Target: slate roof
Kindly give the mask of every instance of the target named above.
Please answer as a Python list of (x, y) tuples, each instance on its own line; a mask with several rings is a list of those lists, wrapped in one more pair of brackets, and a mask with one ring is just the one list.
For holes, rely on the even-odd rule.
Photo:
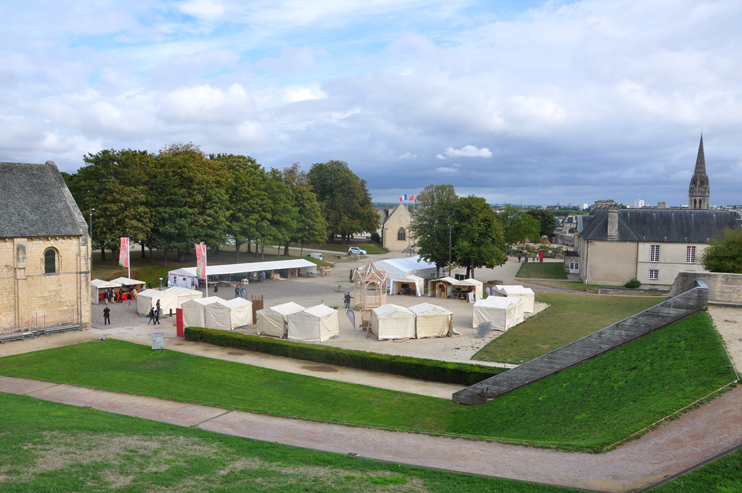
[(8, 163), (0, 162), (0, 209), (2, 216), (0, 223), (0, 238), (54, 236), (87, 236), (87, 225), (55, 164), (50, 161), (44, 164)]
[[(666, 210), (650, 209), (618, 209), (618, 241), (665, 242), (688, 243), (705, 243), (719, 230), (736, 227), (735, 216), (728, 211), (700, 210), (684, 210), (670, 209)], [(579, 234), (586, 240), (608, 241), (607, 237), (608, 209), (602, 209), (590, 217)]]

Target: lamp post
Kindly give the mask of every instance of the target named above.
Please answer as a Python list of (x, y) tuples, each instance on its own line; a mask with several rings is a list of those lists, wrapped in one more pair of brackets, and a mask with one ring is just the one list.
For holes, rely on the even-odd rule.
[(92, 241), (93, 221), (93, 213), (95, 210), (95, 208), (90, 208), (90, 213), (89, 211), (90, 218), (89, 225), (90, 229), (89, 234), (91, 241), (91, 252), (92, 250)]
[(161, 289), (163, 285), (163, 278), (159, 278), (160, 282), (160, 291), (163, 289)]

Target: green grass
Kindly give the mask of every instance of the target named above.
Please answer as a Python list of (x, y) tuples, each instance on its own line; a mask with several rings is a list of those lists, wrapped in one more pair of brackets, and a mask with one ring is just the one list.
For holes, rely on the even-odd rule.
[(491, 342), (479, 351), (472, 359), (519, 364), (535, 358), (655, 305), (664, 300), (656, 297), (628, 297), (585, 295), (565, 293), (537, 293), (536, 301), (548, 303), (550, 307), (515, 327)]
[(680, 477), (672, 481), (651, 490), (654, 493), (723, 493), (742, 492), (742, 450), (738, 450), (709, 464)]
[(452, 473), (386, 463), (223, 435), (135, 418), (8, 394), (0, 394), (0, 460), (1, 468), (0, 492), (117, 491), (139, 492), (154, 491), (200, 492), (205, 491), (348, 492), (408, 492), (423, 491), (453, 493), (466, 491), (532, 493), (566, 493), (574, 490), (550, 486)]
[[(338, 240), (338, 242), (332, 243), (326, 243), (318, 245), (306, 246), (305, 244), (305, 249), (312, 250), (321, 250), (346, 253), (351, 246), (357, 246), (366, 251), (369, 255), (376, 254), (382, 254), (387, 253), (390, 251), (375, 243), (367, 241), (352, 241), (346, 244), (344, 244)], [(298, 248), (300, 245), (291, 245), (292, 248)]]
[(0, 374), (104, 389), (258, 413), (376, 427), (454, 434), (532, 443), (540, 446), (595, 450), (616, 442), (733, 380), (734, 373), (708, 315), (703, 313), (664, 329), (606, 355), (513, 392), (482, 406), (470, 407), (457, 405), (445, 400), (298, 375), (168, 351), (151, 356), (149, 347), (113, 340), (87, 343), (0, 358)]
[(542, 263), (538, 262), (529, 262), (527, 263), (522, 263), (515, 278), (549, 279), (566, 280), (568, 277), (564, 270), (563, 262), (546, 262)]
[[(570, 281), (562, 281), (556, 280), (552, 281), (538, 280), (528, 281), (532, 284), (565, 289), (576, 291), (584, 292), (588, 290), (594, 290), (596, 291), (601, 288), (616, 289), (620, 289), (624, 286), (608, 285), (584, 284), (580, 282)], [(630, 290), (626, 290), (625, 294), (621, 293), (616, 295), (627, 296), (666, 296), (667, 292), (642, 290), (638, 289), (634, 289)]]

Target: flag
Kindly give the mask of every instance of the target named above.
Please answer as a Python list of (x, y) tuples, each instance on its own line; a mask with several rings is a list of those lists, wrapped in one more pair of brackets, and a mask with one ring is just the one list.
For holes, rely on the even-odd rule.
[(355, 315), (353, 311), (354, 310), (347, 310), (347, 315), (354, 329), (355, 329)]
[(406, 194), (404, 194), (404, 200), (408, 200), (408, 195)]
[(403, 201), (403, 197), (400, 197), (400, 201)]
[(410, 197), (410, 200), (413, 201), (415, 200), (415, 197), (413, 193)]
[(196, 274), (198, 279), (206, 279), (206, 245), (202, 244), (195, 245), (197, 260), (197, 267)]
[(129, 237), (121, 237), (120, 240), (120, 252), (119, 265), (125, 268), (129, 267)]

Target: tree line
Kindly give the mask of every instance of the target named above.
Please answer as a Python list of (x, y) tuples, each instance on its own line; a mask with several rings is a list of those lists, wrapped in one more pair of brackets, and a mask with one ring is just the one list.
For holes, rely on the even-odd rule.
[(287, 256), (289, 244), (310, 245), (341, 237), (345, 239), (357, 232), (376, 229), (378, 216), (373, 209), (366, 183), (353, 173), (345, 162), (335, 161), (314, 164), (308, 173), (301, 170), (298, 163), (280, 170), (266, 170), (250, 156), (229, 154), (205, 154), (195, 145), (190, 143), (169, 145), (156, 153), (137, 150), (106, 150), (84, 156), (85, 165), (73, 174), (64, 174), (68, 186), (80, 209), (87, 218), (93, 208), (92, 244), (101, 250), (103, 260), (108, 249), (114, 258), (119, 248), (119, 238), (126, 236), (142, 246), (142, 257), (146, 248), (165, 251), (165, 266), (170, 253), (182, 261), (195, 244), (203, 242), (210, 248), (218, 248), (226, 242), (228, 236), (235, 239), (235, 262), (239, 261), (240, 248), (245, 244), (247, 252), (278, 244)]

